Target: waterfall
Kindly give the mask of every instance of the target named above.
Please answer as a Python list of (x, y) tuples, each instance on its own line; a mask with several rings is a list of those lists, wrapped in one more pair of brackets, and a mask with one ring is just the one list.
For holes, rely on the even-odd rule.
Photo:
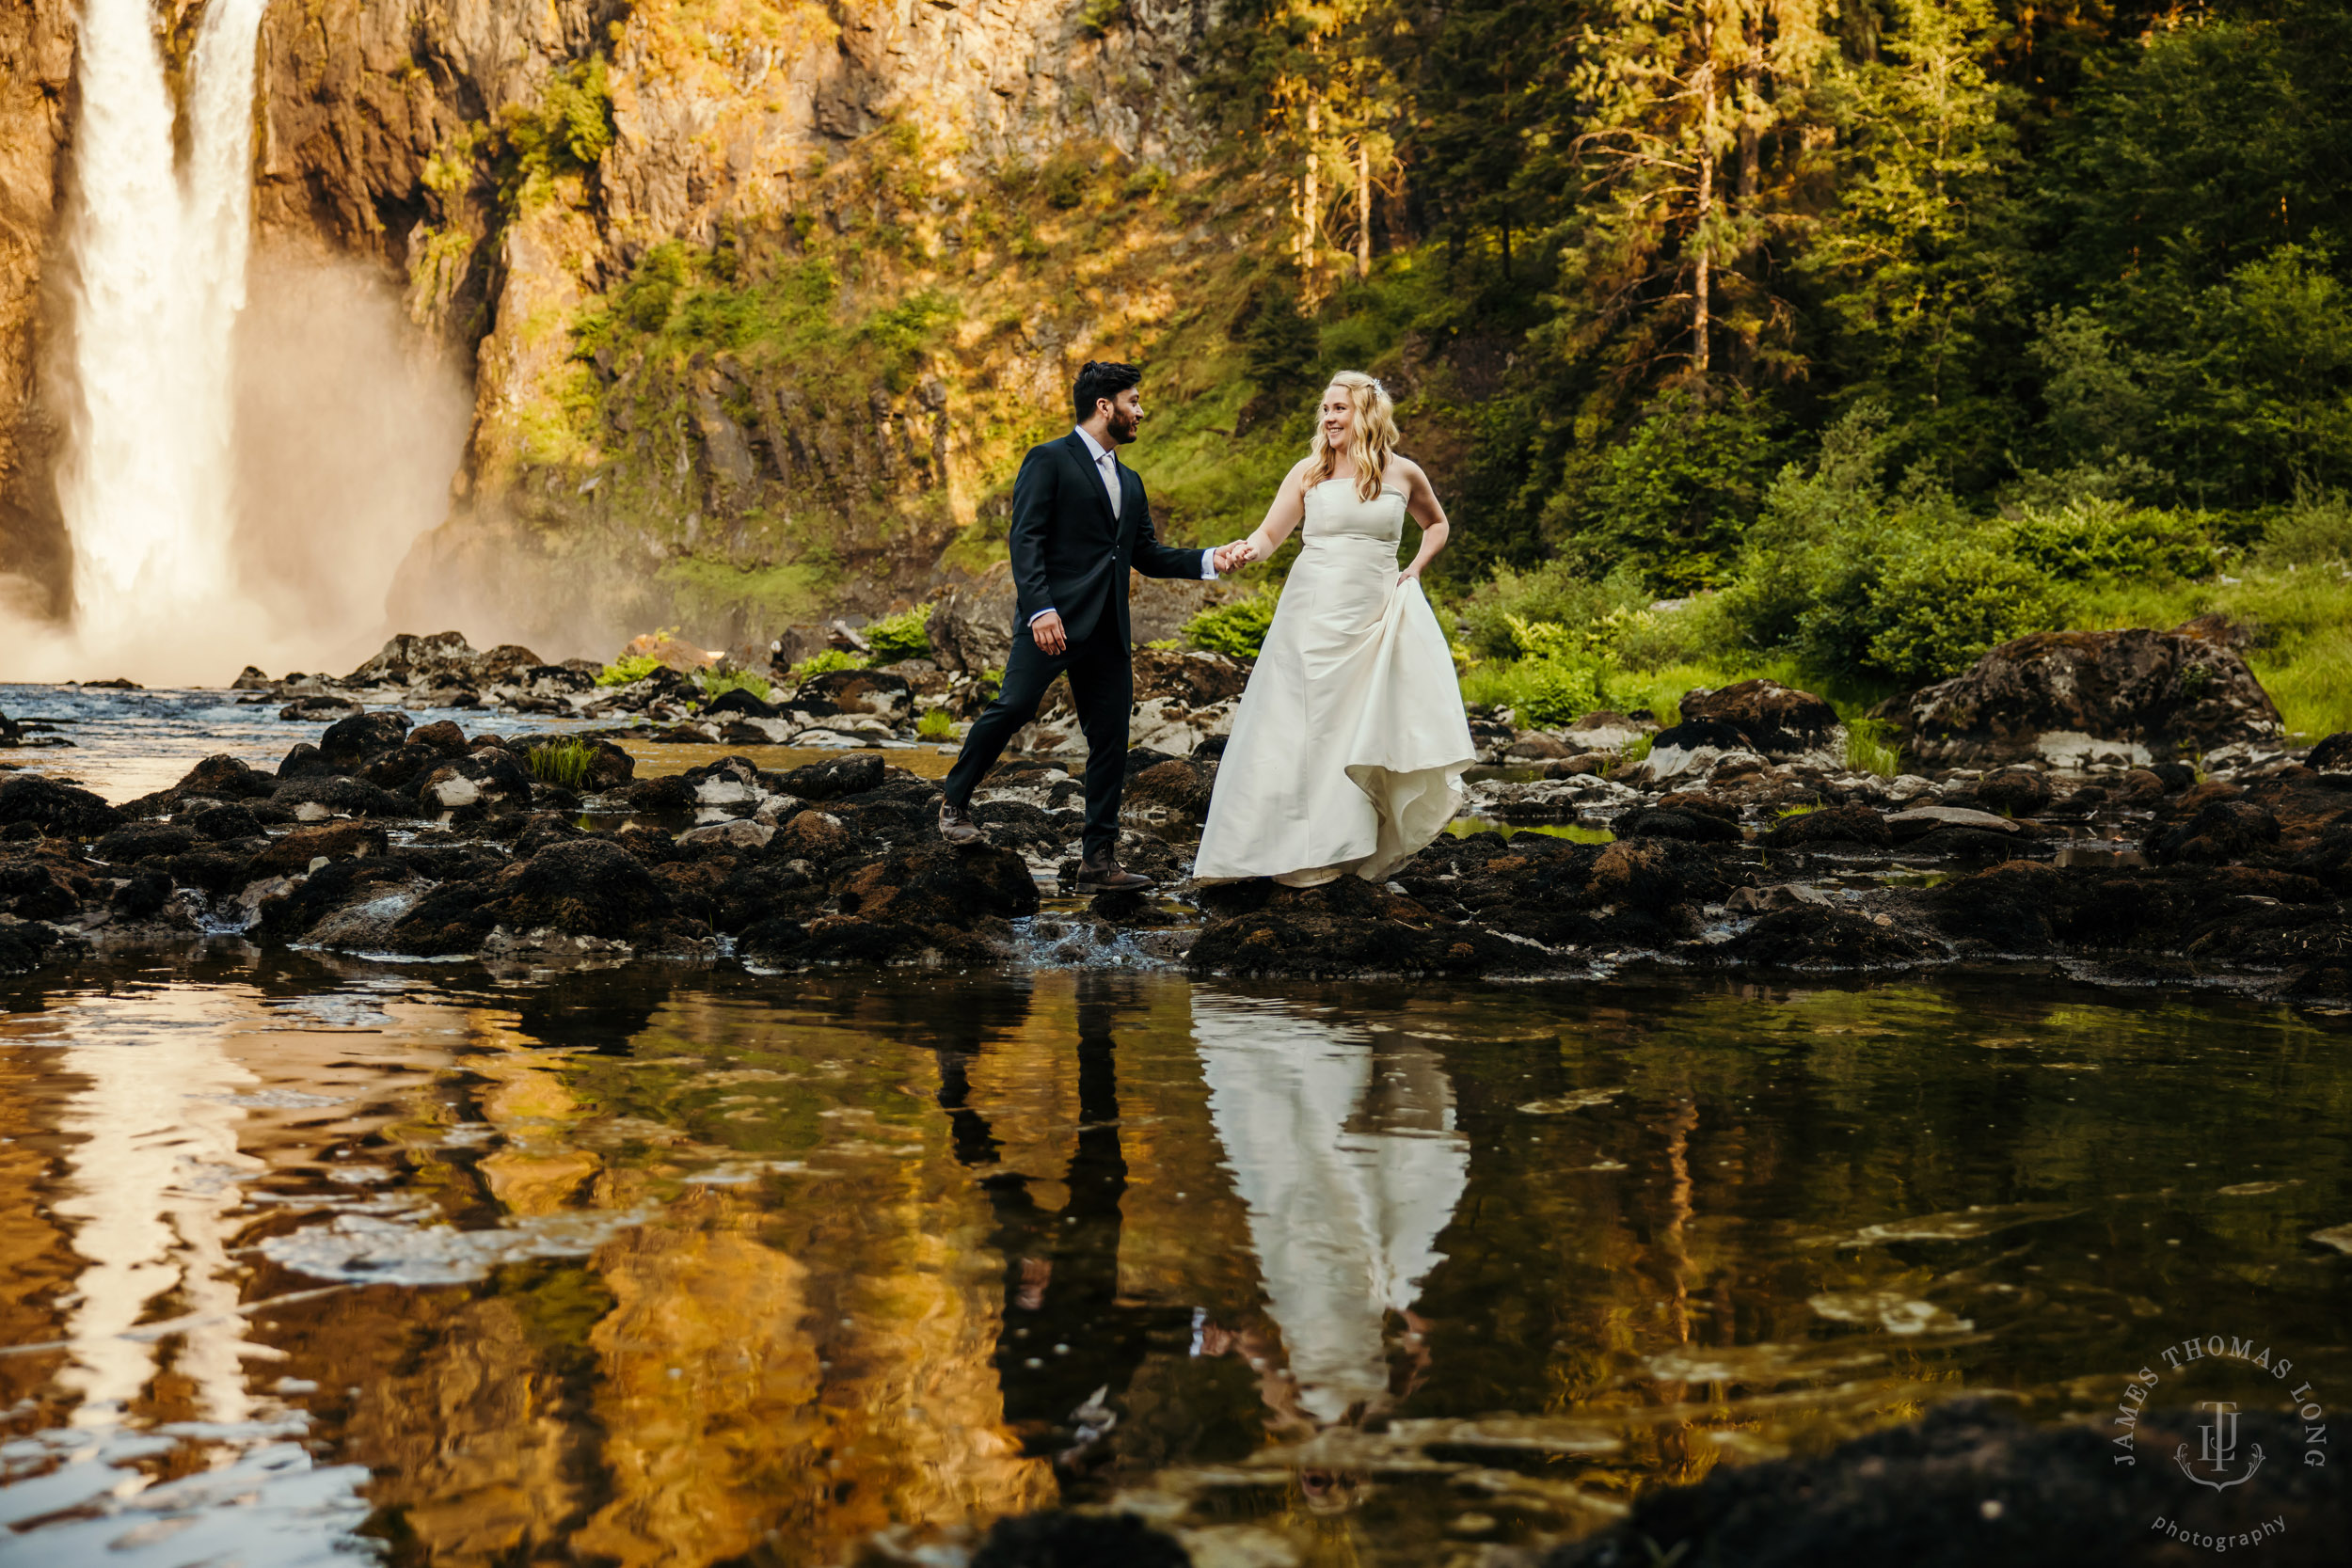
[(233, 327), (243, 307), (251, 215), (250, 173), (257, 33), (265, 0), (209, 0), (189, 66), (185, 106), (188, 155), (183, 169), (175, 147), (175, 111), (148, 0), (84, 0), (79, 37), (80, 115), (76, 134), (76, 196), (70, 231), (75, 276), (72, 368), (79, 399), (58, 493), (73, 546), (77, 638), (86, 653), (117, 655), (168, 642), (243, 610), (232, 558)]

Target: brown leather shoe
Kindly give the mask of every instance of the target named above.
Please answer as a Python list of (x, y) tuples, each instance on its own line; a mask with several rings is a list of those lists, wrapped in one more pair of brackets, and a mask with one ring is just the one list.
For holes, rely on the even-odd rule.
[(938, 818), (941, 836), (947, 844), (959, 846), (983, 841), (986, 835), (974, 819), (968, 807), (943, 798)]
[(1136, 892), (1158, 885), (1156, 879), (1123, 869), (1115, 861), (1105, 858), (1100, 861), (1082, 862), (1073, 889), (1079, 893)]

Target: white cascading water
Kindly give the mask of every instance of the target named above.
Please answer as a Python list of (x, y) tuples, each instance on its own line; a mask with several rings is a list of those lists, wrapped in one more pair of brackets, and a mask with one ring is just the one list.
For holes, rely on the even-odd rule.
[(183, 171), (175, 153), (175, 111), (148, 0), (84, 0), (79, 40), (80, 110), (75, 140), (76, 202), (70, 232), (76, 276), (73, 364), (80, 402), (58, 492), (73, 545), (76, 634), (84, 654), (143, 662), (244, 610), (233, 561), (233, 332), (243, 304), (251, 220), (250, 172), (257, 33), (266, 0), (210, 0), (190, 63), (186, 104), (189, 153)]

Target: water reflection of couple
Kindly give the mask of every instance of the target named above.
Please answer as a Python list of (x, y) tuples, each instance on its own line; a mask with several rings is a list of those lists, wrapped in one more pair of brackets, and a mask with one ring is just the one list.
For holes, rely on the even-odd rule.
[[(1415, 1310), (1425, 1276), (1441, 1258), (1436, 1244), (1468, 1185), (1468, 1143), (1454, 1126), (1452, 1086), (1435, 1052), (1397, 1037), (1373, 1035), (1246, 1003), (1195, 997), (1193, 1022), (1216, 1129), (1247, 1215), (1270, 1316), (1281, 1340), (1279, 1360), (1256, 1331), (1206, 1324), (1197, 1339), (1200, 1354), (1240, 1354), (1255, 1369), (1273, 1431), (1299, 1438), (1381, 1415), (1417, 1386), (1428, 1364), (1427, 1325)], [(1322, 1512), (1349, 1505), (1349, 1477), (1310, 1466), (1299, 1477), (1307, 1506)], [(1401, 1381), (1391, 1367), (1391, 1323), (1406, 1364)]]
[[(1416, 1312), (1422, 1283), (1439, 1259), (1437, 1243), (1467, 1188), (1468, 1141), (1454, 1127), (1452, 1087), (1435, 1052), (1399, 1037), (1349, 1029), (1243, 1000), (1194, 996), (1191, 1022), (1216, 1133), (1246, 1215), (1264, 1300), (1264, 1322), (1194, 1322), (1185, 1308), (1120, 1303), (1117, 1287), (1121, 1196), (1125, 1188), (1112, 1028), (1122, 982), (1089, 975), (1080, 979), (1077, 1053), (1079, 1132), (1064, 1178), (1071, 1196), (1059, 1212), (1040, 1209), (1016, 1173), (984, 1175), (1007, 1269), (1005, 1327), (996, 1356), (1009, 1422), (1031, 1449), (1079, 1465), (1115, 1421), (1118, 1402), (1150, 1350), (1210, 1356), (1238, 1355), (1255, 1370), (1272, 1431), (1295, 1438), (1382, 1414), (1413, 1387), (1427, 1361), (1426, 1325)], [(994, 1138), (967, 1101), (962, 1055), (943, 1053), (942, 1104), (950, 1112), (959, 1157), (981, 1169), (994, 1164)], [(1337, 1503), (1335, 1477), (1303, 1477), (1311, 1507)]]

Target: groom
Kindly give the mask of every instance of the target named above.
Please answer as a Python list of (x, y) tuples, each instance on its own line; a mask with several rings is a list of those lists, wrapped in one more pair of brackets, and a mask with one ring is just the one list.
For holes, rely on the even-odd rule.
[(1029, 450), (1016, 478), (1009, 544), (1017, 595), (1016, 626), (999, 695), (974, 724), (945, 784), (939, 828), (946, 842), (964, 845), (983, 836), (969, 812), (972, 794), (1015, 733), (1031, 720), (1053, 679), (1067, 673), (1089, 752), (1084, 778), (1086, 811), (1077, 892), (1128, 891), (1153, 886), (1153, 879), (1120, 868), (1115, 859), (1132, 701), (1128, 569), (1162, 578), (1215, 578), (1227, 550), (1177, 549), (1157, 542), (1140, 479), (1118, 462), (1116, 448), (1135, 441), (1143, 412), (1137, 389), (1142, 372), (1127, 364), (1089, 361), (1073, 385), (1075, 431)]

